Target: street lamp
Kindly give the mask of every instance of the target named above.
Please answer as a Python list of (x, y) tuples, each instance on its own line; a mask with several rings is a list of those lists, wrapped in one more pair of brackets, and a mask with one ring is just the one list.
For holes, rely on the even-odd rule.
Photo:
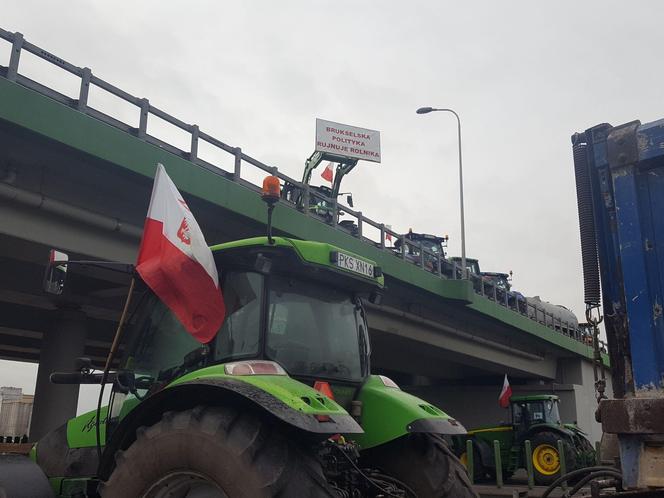
[(458, 126), (458, 146), (459, 168), (459, 179), (460, 201), (460, 222), (461, 226), (462, 266), (462, 270), (464, 278), (467, 278), (465, 243), (465, 230), (464, 211), (463, 188), (462, 152), (461, 137), (461, 124), (459, 115), (453, 109), (441, 109), (429, 107), (422, 107), (416, 110), (416, 114), (427, 114), (431, 112), (448, 112), (452, 114), (456, 117)]

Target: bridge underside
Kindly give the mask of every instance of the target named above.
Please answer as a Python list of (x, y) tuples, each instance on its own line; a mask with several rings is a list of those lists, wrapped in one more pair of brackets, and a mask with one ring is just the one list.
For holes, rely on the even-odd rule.
[[(0, 358), (40, 363), (35, 408), (49, 413), (49, 420), (33, 419), (33, 439), (73, 414), (78, 391), (70, 386), (49, 386), (47, 379), (48, 369), (73, 369), (75, 356), (87, 355), (100, 366), (110, 346), (128, 282), (127, 274), (87, 266), (71, 272), (69, 284), (75, 293), (56, 299), (40, 290), (49, 248), (54, 247), (69, 253), (71, 259), (92, 259), (134, 262), (151, 188), (150, 179), (17, 126), (0, 119), (0, 312)], [(560, 379), (560, 360), (575, 358), (581, 361), (578, 355), (467, 307), (465, 303), (433, 295), (387, 275), (388, 290), (382, 305), (368, 308), (368, 318), (372, 340), (374, 370), (387, 373), (403, 385), (420, 386), (501, 385), (503, 373), (509, 373), (515, 385)], [(264, 233), (263, 224), (198, 197), (184, 194), (211, 244)]]

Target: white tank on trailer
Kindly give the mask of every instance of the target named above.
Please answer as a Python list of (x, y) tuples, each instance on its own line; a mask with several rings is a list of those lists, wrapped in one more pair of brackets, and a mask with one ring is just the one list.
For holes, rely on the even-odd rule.
[(568, 335), (572, 335), (579, 329), (577, 316), (571, 310), (561, 305), (557, 305), (543, 300), (538, 296), (526, 298), (528, 313), (528, 317), (548, 326), (553, 326), (556, 330), (560, 330)]

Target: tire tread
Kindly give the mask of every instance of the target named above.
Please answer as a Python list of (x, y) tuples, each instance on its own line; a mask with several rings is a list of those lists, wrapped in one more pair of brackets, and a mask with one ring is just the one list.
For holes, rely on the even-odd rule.
[[(334, 497), (328, 486), (318, 462), (311, 453), (283, 435), (277, 426), (251, 412), (241, 412), (231, 407), (199, 407), (180, 412), (166, 412), (157, 424), (137, 430), (137, 438), (129, 448), (116, 454), (116, 467), (108, 480), (99, 487), (102, 498), (125, 498), (129, 496), (140, 496), (159, 478), (171, 470), (192, 467), (196, 471), (206, 475), (222, 486), (230, 486), (245, 496), (270, 497), (282, 496), (315, 497)], [(229, 463), (224, 468), (224, 460)]]

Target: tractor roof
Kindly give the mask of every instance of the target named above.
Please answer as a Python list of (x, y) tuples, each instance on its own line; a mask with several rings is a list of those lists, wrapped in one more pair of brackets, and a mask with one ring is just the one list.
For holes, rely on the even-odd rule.
[[(265, 256), (273, 255), (273, 266), (279, 271), (294, 275), (299, 273), (302, 277), (330, 281), (338, 281), (339, 285), (346, 286), (354, 282), (361, 287), (370, 288), (383, 287), (384, 279), (381, 269), (373, 261), (346, 250), (326, 243), (293, 239), (282, 237), (273, 237), (273, 244), (268, 244), (268, 237), (255, 237), (216, 245), (211, 247), (216, 261), (223, 270), (225, 265), (253, 267), (259, 253)], [(326, 270), (323, 276), (319, 270)]]
[(408, 239), (416, 241), (429, 241), (437, 243), (441, 243), (447, 240), (445, 237), (440, 237), (435, 235), (423, 233), (417, 233), (411, 231), (405, 235)]
[(510, 399), (511, 402), (517, 402), (540, 401), (545, 401), (549, 400), (552, 401), (556, 401), (560, 399), (557, 395), (545, 394), (538, 394), (536, 395), (528, 395), (512, 396)]
[[(478, 261), (478, 259), (474, 258), (466, 257), (466, 262), (469, 263), (477, 263)], [(448, 259), (457, 262), (461, 262), (462, 258), (463, 257), (458, 256), (454, 256)]]
[(482, 272), (481, 275), (484, 276), (492, 278), (502, 278), (506, 279), (510, 278), (508, 273), (496, 272)]

